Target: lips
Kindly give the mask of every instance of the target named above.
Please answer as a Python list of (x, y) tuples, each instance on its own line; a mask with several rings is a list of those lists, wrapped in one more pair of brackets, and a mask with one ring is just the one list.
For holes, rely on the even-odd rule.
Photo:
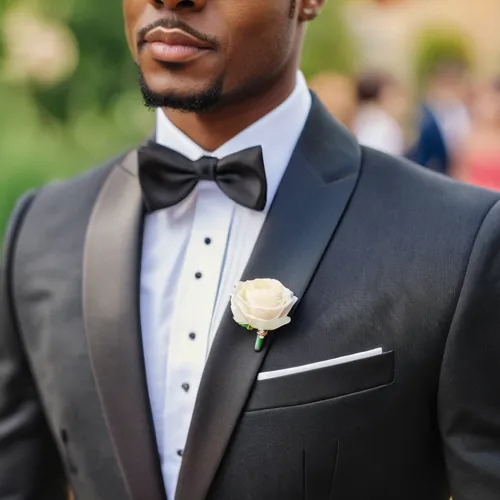
[(148, 32), (144, 38), (144, 43), (151, 52), (155, 59), (165, 62), (186, 62), (194, 59), (212, 50), (213, 46), (177, 28), (173, 29), (168, 29), (161, 27), (157, 27)]

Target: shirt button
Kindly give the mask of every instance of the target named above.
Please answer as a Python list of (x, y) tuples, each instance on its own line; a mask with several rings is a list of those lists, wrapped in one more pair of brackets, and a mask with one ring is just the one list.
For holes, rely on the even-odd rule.
[(182, 457), (183, 453), (183, 451), (184, 450), (181, 449), (177, 450), (177, 455), (180, 457)]
[(185, 384), (182, 384), (182, 388), (183, 388), (185, 392), (189, 392), (188, 391), (190, 387), (191, 386), (187, 383), (183, 383)]
[(211, 238), (207, 237), (204, 241), (206, 245), (210, 245), (211, 243)]
[(192, 341), (193, 340), (196, 338), (196, 334), (194, 332), (190, 332), (192, 333), (189, 333), (189, 337)]
[(196, 272), (195, 274), (195, 278), (197, 279), (201, 279), (202, 275), (202, 273), (200, 272)]

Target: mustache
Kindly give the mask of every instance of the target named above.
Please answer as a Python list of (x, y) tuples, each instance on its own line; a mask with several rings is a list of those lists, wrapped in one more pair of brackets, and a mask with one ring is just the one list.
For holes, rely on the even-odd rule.
[(208, 34), (202, 33), (189, 25), (185, 22), (178, 18), (163, 18), (148, 25), (139, 30), (137, 37), (139, 47), (145, 44), (145, 36), (152, 30), (159, 27), (166, 29), (178, 29), (205, 43), (207, 43), (214, 46), (214, 48), (218, 48), (219, 44), (217, 40), (214, 36)]

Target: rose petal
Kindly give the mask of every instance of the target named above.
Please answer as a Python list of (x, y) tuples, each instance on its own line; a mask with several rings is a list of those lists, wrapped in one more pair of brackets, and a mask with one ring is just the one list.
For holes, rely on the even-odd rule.
[(246, 294), (245, 301), (252, 307), (260, 307), (273, 308), (280, 305), (282, 298), (281, 293), (274, 291), (270, 289), (260, 288), (254, 288), (252, 289), (247, 289)]
[(282, 315), (283, 307), (279, 306), (281, 307), (270, 309), (253, 307), (249, 307), (247, 314), (248, 314), (254, 317), (259, 318), (263, 320), (270, 320), (278, 318)]
[(283, 317), (289, 314), (289, 313), (295, 304), (298, 300), (298, 298), (294, 296), (293, 297), (291, 301), (287, 306), (284, 311), (283, 310), (282, 317)]
[(266, 320), (269, 320), (286, 316), (290, 311), (298, 299), (292, 295), (292, 298), (285, 303), (276, 307), (271, 308), (257, 307), (250, 307), (244, 312), (250, 314), (254, 317)]
[(251, 309), (249, 306), (241, 296), (235, 296), (234, 301), (244, 316), (251, 313)]
[(281, 318), (277, 318), (270, 320), (264, 320), (256, 318), (249, 316), (247, 319), (249, 325), (258, 330), (269, 331), (275, 330), (289, 323), (292, 320), (288, 317)]
[(248, 324), (248, 321), (244, 314), (241, 311), (236, 302), (232, 300), (230, 306), (233, 315), (233, 319), (239, 324)]

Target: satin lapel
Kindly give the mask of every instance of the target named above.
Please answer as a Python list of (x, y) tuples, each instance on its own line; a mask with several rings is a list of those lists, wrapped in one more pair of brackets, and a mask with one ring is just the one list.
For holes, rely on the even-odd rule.
[(122, 164), (116, 166), (103, 187), (95, 206), (88, 228), (84, 260), (84, 283), (83, 304), (86, 333), (95, 381), (120, 468), (131, 500), (165, 500), (165, 496), (148, 398), (141, 339), (139, 311), (139, 283), (143, 211), (140, 190), (137, 177), (134, 173), (137, 168), (137, 155), (135, 151), (126, 157)]
[[(343, 214), (357, 182), (361, 160), (360, 148), (354, 140), (342, 127), (332, 120), (320, 103), (314, 98), (310, 115), (283, 179), (243, 277), (247, 279), (273, 277), (295, 292), (300, 301)], [(246, 333), (235, 323), (227, 310), (212, 347), (201, 382), (185, 450), (175, 500), (204, 500), (219, 466), (252, 386), (271, 344), (272, 333), (260, 353), (253, 352), (254, 336)], [(293, 328), (293, 322), (285, 328)]]

